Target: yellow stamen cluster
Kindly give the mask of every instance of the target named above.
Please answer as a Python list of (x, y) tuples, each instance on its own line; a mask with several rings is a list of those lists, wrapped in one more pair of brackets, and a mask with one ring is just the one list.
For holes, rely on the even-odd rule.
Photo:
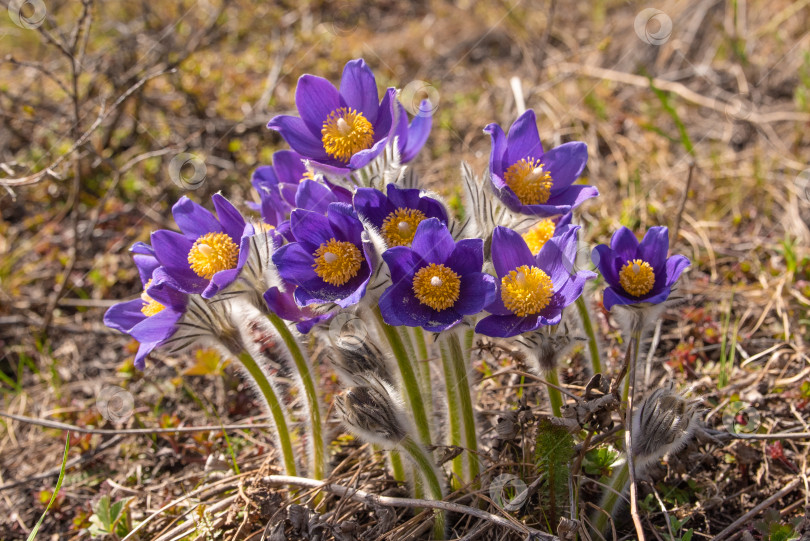
[(147, 294), (146, 290), (150, 287), (152, 280), (150, 279), (144, 287), (144, 291), (142, 292), (141, 297), (143, 304), (141, 311), (145, 316), (150, 317), (160, 312), (165, 309), (164, 305), (153, 299)]
[(460, 296), (460, 276), (451, 269), (442, 264), (431, 263), (415, 273), (413, 280), (413, 290), (419, 302), (436, 310), (444, 310), (453, 306)]
[(303, 174), (299, 182), (309, 179), (310, 180), (315, 180), (315, 176), (312, 171), (306, 170)]
[(325, 282), (337, 286), (341, 286), (356, 276), (363, 262), (363, 257), (360, 251), (353, 243), (346, 241), (337, 241), (334, 237), (320, 245), (314, 254), (315, 262), (313, 266), (315, 273)]
[(640, 259), (636, 259), (627, 262), (620, 272), (619, 277), (621, 286), (628, 294), (638, 297), (645, 295), (652, 289), (655, 283), (655, 275), (652, 266), (648, 263)]
[(537, 254), (548, 240), (553, 236), (556, 228), (555, 222), (551, 219), (542, 219), (534, 226), (522, 236), (522, 237), (533, 254)]
[(424, 213), (417, 209), (401, 208), (397, 208), (394, 212), (390, 213), (385, 219), (382, 225), (381, 230), (383, 236), (389, 246), (409, 246), (413, 240), (417, 226), (427, 217)]
[(347, 162), (357, 152), (371, 148), (373, 144), (374, 131), (372, 125), (362, 114), (351, 108), (341, 107), (331, 112), (325, 120), (321, 131), (324, 148), (328, 155), (340, 161)]
[(548, 275), (542, 270), (533, 266), (523, 265), (503, 276), (501, 283), (501, 296), (506, 308), (520, 317), (536, 314), (548, 306), (554, 293), (553, 283)]
[(504, 181), (515, 194), (523, 205), (545, 204), (551, 195), (552, 179), (550, 173), (544, 169), (544, 164), (534, 158), (520, 160), (509, 167), (504, 174)]
[(198, 238), (188, 253), (188, 262), (192, 270), (199, 276), (209, 280), (219, 271), (236, 268), (240, 249), (227, 233), (215, 233), (211, 232)]

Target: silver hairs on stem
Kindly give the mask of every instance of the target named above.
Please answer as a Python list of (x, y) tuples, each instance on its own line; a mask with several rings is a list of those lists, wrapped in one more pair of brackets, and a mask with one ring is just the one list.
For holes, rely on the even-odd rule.
[(373, 374), (367, 374), (363, 376), (355, 376), (355, 380), (365, 383), (348, 389), (335, 398), (335, 406), (345, 426), (357, 436), (369, 442), (388, 448), (394, 448), (408, 436), (407, 424), (400, 397), (390, 385)]

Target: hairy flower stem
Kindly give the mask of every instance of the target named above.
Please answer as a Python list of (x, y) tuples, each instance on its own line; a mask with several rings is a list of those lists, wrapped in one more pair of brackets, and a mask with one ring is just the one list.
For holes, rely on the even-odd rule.
[(296, 475), (296, 463), (284, 410), (265, 373), (250, 355), (246, 351), (238, 354), (238, 359), (253, 379), (267, 404), (274, 422), (286, 472), (290, 475)]
[(448, 383), (451, 383), (457, 387), (457, 394), (461, 411), (463, 424), (464, 446), (467, 450), (469, 469), (469, 477), (465, 480), (472, 481), (479, 475), (480, 470), (478, 458), (477, 433), (475, 417), (472, 403), (471, 388), (468, 376), (468, 363), (464, 353), (466, 348), (462, 348), (459, 331), (453, 329), (447, 336), (453, 368), (453, 379), (448, 378)]
[(556, 366), (547, 373), (546, 376), (547, 381), (553, 385), (546, 385), (552, 412), (555, 417), (562, 417), (561, 412), (563, 404), (563, 400), (562, 395), (559, 389), (560, 385)]
[(308, 412), (310, 420), (309, 426), (313, 450), (312, 465), (312, 474), (315, 479), (323, 479), (325, 475), (325, 446), (322, 433), (322, 425), (320, 403), (316, 386), (313, 378), (308, 360), (296, 339), (285, 322), (273, 313), (269, 313), (267, 317), (281, 337), (293, 360), (304, 390)]
[(580, 295), (575, 301), (582, 323), (584, 331), (588, 338), (588, 346), (593, 374), (601, 373), (602, 369), (598, 343), (590, 315), (584, 295)]
[(595, 512), (591, 520), (595, 532), (602, 534), (606, 530), (610, 518), (614, 516), (614, 513), (621, 501), (621, 497), (629, 479), (629, 469), (626, 461), (620, 468), (616, 470), (611, 478), (609, 486), (605, 491), (599, 505), (601, 510)]
[(416, 347), (420, 378), (422, 387), (421, 389), (428, 409), (429, 416), (432, 410), (433, 396), (431, 374), (428, 349), (425, 337), (421, 327), (413, 327), (412, 332)]
[[(459, 388), (454, 376), (455, 374), (453, 362), (451, 358), (450, 348), (447, 340), (442, 339), (439, 343), (443, 369), (445, 377), (445, 393), (447, 402), (449, 429), (449, 444), (460, 447), (462, 446), (461, 426), (462, 418), (460, 410), (460, 401), (457, 393)], [(460, 454), (451, 460), (451, 468), (454, 475), (452, 481), (452, 487), (455, 491), (465, 479), (463, 462), (463, 458)]]
[(397, 329), (385, 323), (378, 306), (374, 306), (373, 311), (377, 321), (380, 332), (385, 336), (388, 341), (397, 363), (408, 404), (412, 413), (419, 437), (423, 444), (430, 445), (431, 441), (430, 428), (421, 391), (412, 364), (412, 360), (408, 358), (406, 350)]
[[(407, 437), (399, 443), (403, 449), (412, 458), (427, 486), (430, 498), (437, 501), (441, 501), (443, 497), (442, 485), (437, 475), (433, 462), (421, 445), (410, 437)], [(445, 535), (445, 516), (443, 512), (436, 512), (434, 526), (434, 539), (444, 539)]]

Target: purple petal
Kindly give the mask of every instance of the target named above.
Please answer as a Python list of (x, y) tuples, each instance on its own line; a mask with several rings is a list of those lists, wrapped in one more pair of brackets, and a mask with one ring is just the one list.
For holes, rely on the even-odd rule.
[(539, 158), (543, 157), (543, 148), (538, 133), (536, 117), (533, 110), (529, 109), (520, 116), (512, 125), (507, 136), (506, 146), (505, 167), (510, 166), (520, 160), (526, 158)]
[(649, 263), (657, 275), (664, 271), (664, 267), (667, 261), (667, 255), (669, 248), (668, 228), (661, 226), (656, 226), (649, 229), (640, 243), (637, 253), (640, 258)]
[(484, 307), (493, 301), (497, 290), (494, 277), (484, 273), (473, 273), (462, 276), (459, 298), (454, 305), (453, 309), (464, 315), (473, 315), (482, 311)]
[(597, 245), (592, 252), (592, 260), (609, 285), (612, 286), (617, 286), (620, 284), (619, 273), (625, 260), (616, 252), (606, 245)]
[[(490, 123), (483, 131), (491, 136), (490, 170), (493, 177), (502, 177), (504, 170), (504, 159), (506, 152), (506, 136), (500, 126), (495, 123)], [(497, 187), (503, 187), (503, 182), (501, 179), (501, 185)]]
[(223, 232), (222, 225), (211, 212), (187, 197), (183, 196), (172, 208), (172, 213), (175, 221), (180, 229), (187, 237), (196, 238), (212, 232)]
[(408, 130), (405, 142), (400, 141), (400, 146), (405, 146), (401, 151), (401, 159), (403, 163), (407, 163), (413, 160), (425, 144), (429, 136), (432, 125), (432, 108), (429, 100), (423, 100), (420, 106), (420, 112), (412, 121)]
[(296, 240), (309, 252), (314, 252), (319, 247), (334, 237), (329, 220), (323, 215), (318, 213), (301, 209), (296, 209), (292, 212), (291, 219), (291, 227)]
[(396, 99), (396, 89), (392, 88), (388, 88), (385, 93), (380, 103), (377, 121), (373, 124), (375, 142), (393, 135), (396, 127), (394, 124), (395, 114), (395, 105), (398, 103)]
[(585, 201), (591, 198), (597, 197), (599, 193), (596, 187), (588, 185), (581, 185), (578, 184), (570, 186), (565, 190), (555, 195), (552, 195), (547, 203), (549, 205), (553, 205), (557, 207), (557, 212), (569, 212), (580, 205)]
[(341, 80), (339, 94), (348, 106), (362, 113), (373, 126), (376, 122), (379, 110), (379, 97), (375, 78), (371, 70), (361, 58), (347, 62), (344, 68)]
[(148, 356), (161, 342), (152, 342), (146, 343), (142, 342), (140, 344), (134, 360), (134, 365), (137, 370), (143, 371), (145, 367), (145, 360)]
[(268, 307), (271, 311), (283, 319), (290, 321), (299, 322), (303, 319), (303, 313), (301, 309), (294, 301), (292, 293), (285, 293), (280, 291), (278, 287), (272, 287), (265, 292), (263, 296)]
[(141, 283), (144, 285), (150, 280), (155, 269), (159, 267), (159, 263), (154, 255), (142, 255), (137, 253), (133, 255), (133, 260), (139, 272)]
[(320, 138), (323, 125), (329, 114), (340, 107), (340, 96), (336, 88), (326, 79), (309, 74), (305, 74), (299, 78), (296, 89), (295, 101), (299, 114), (310, 132), (315, 138)]
[(279, 273), (283, 279), (295, 284), (299, 284), (311, 280), (320, 279), (315, 272), (313, 267), (314, 261), (312, 254), (304, 249), (299, 243), (293, 243), (283, 246), (273, 254), (272, 259), (277, 268)]
[(296, 207), (321, 214), (325, 214), (329, 204), (337, 200), (336, 196), (324, 185), (314, 180), (306, 179), (299, 184), (295, 197), (295, 203)]
[(610, 247), (621, 256), (625, 261), (635, 259), (637, 255), (639, 243), (636, 237), (632, 231), (626, 227), (622, 226), (612, 235)]
[(535, 265), (535, 260), (530, 250), (519, 233), (502, 226), (497, 226), (493, 232), (491, 249), (492, 255), (492, 260), (497, 274), (500, 279), (511, 271), (522, 265), (527, 265), (531, 266)]
[(576, 141), (563, 144), (550, 150), (543, 156), (543, 160), (546, 170), (550, 173), (552, 180), (552, 188), (551, 193), (552, 197), (567, 188), (582, 174), (588, 159), (587, 146), (585, 143)]
[(176, 329), (176, 324), (180, 316), (178, 313), (167, 309), (164, 310), (150, 317), (146, 318), (140, 323), (131, 329), (130, 334), (132, 337), (140, 342), (160, 342), (172, 336)]
[(482, 239), (474, 238), (476, 239), (464, 239), (459, 241), (455, 246), (445, 263), (451, 269), (461, 276), (471, 273), (477, 273), (481, 271), (483, 264), (483, 243)]
[(165, 268), (167, 273), (178, 282), (184, 291), (188, 293), (200, 293), (207, 285), (208, 281), (194, 273), (188, 262), (188, 255), (195, 242), (180, 234), (165, 230), (160, 230), (152, 233), (151, 241), (158, 259)]
[(279, 115), (270, 120), (267, 127), (279, 132), (286, 142), (297, 152), (306, 158), (319, 161), (329, 162), (330, 158), (325, 152), (320, 134), (314, 135), (309, 129), (301, 118), (285, 115)]
[(225, 232), (238, 244), (245, 230), (246, 223), (240, 212), (225, 198), (221, 194), (217, 193), (212, 196), (212, 201), (217, 213), (217, 216)]
[(412, 248), (416, 254), (422, 258), (426, 263), (432, 263), (441, 264), (445, 263), (455, 247), (453, 239), (446, 226), (441, 223), (437, 218), (429, 218), (419, 223), (412, 244)]
[(350, 242), (358, 246), (362, 245), (362, 236), (363, 228), (362, 224), (358, 219), (354, 211), (350, 205), (343, 203), (331, 203), (328, 208), (327, 217), (331, 227), (333, 234), (337, 240)]
[(535, 316), (522, 317), (514, 316), (491, 315), (482, 319), (476, 326), (475, 331), (481, 334), (492, 337), (512, 337), (538, 328), (540, 324), (539, 318)]
[(120, 331), (129, 334), (131, 329), (147, 317), (141, 310), (145, 303), (140, 297), (132, 300), (118, 303), (110, 307), (105, 314), (103, 320), (106, 326)]
[(354, 207), (359, 215), (379, 229), (389, 214), (395, 210), (394, 205), (383, 193), (378, 190), (371, 188), (358, 188), (354, 195)]
[(364, 167), (374, 159), (381, 154), (389, 140), (387, 139), (381, 139), (370, 148), (365, 150), (362, 150), (354, 154), (349, 161), (350, 169), (355, 170), (361, 169)]
[(666, 286), (672, 286), (677, 280), (683, 271), (691, 264), (689, 259), (682, 255), (675, 255), (666, 260), (666, 273), (667, 277), (666, 282)]
[(302, 179), (306, 172), (306, 168), (303, 163), (303, 156), (296, 152), (291, 150), (283, 150), (273, 153), (273, 167), (279, 182), (283, 183), (298, 184)]
[(394, 285), (403, 282), (411, 283), (412, 277), (415, 272), (424, 265), (420, 265), (420, 260), (417, 254), (409, 248), (404, 246), (397, 246), (389, 249), (384, 252), (382, 256), (387, 265), (391, 275), (391, 279)]

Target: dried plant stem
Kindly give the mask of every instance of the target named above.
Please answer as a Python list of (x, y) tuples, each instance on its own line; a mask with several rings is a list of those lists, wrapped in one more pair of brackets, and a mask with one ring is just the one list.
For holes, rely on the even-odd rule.
[[(399, 444), (402, 448), (411, 458), (417, 467), (428, 488), (429, 493), (431, 500), (442, 501), (444, 495), (441, 483), (436, 473), (435, 465), (422, 446), (411, 438), (407, 437)], [(443, 512), (439, 512), (435, 514), (434, 533), (434, 539), (444, 539), (445, 523), (445, 517)]]
[(285, 322), (273, 313), (269, 313), (267, 317), (281, 337), (292, 358), (301, 381), (305, 396), (310, 422), (308, 428), (310, 432), (313, 450), (312, 463), (313, 478), (322, 479), (325, 475), (325, 446), (322, 433), (322, 426), (320, 402), (318, 392), (311, 371), (310, 364), (298, 342)]
[(247, 352), (243, 352), (238, 355), (238, 359), (254, 380), (267, 405), (275, 424), (276, 431), (283, 458), (285, 471), (291, 475), (295, 475), (296, 469), (296, 463), (286, 419), (284, 414), (284, 410), (276, 394), (265, 373)]
[(638, 344), (640, 340), (641, 330), (640, 326), (634, 330), (634, 335), (630, 344), (633, 348), (634, 353), (632, 361), (630, 365), (628, 377), (628, 388), (629, 388), (625, 418), (625, 432), (624, 436), (629, 476), (630, 494), (631, 514), (639, 541), (645, 541), (643, 528), (638, 510), (638, 500), (634, 463), (632, 439), (632, 428), (633, 406), (635, 386), (636, 367), (638, 360)]
[(412, 361), (408, 356), (403, 343), (397, 329), (385, 323), (378, 306), (374, 306), (373, 311), (380, 331), (386, 338), (397, 363), (408, 404), (412, 413), (420, 440), (427, 445), (431, 444), (430, 428), (422, 395), (416, 375), (412, 365)]
[(559, 389), (560, 385), (556, 366), (547, 373), (546, 376), (547, 381), (552, 385), (546, 385), (548, 393), (551, 409), (554, 416), (561, 417), (562, 413), (563, 400), (562, 395)]
[(602, 373), (601, 361), (598, 344), (592, 321), (590, 317), (590, 313), (583, 295), (581, 295), (575, 301), (582, 323), (584, 331), (588, 339), (588, 346), (593, 374)]

